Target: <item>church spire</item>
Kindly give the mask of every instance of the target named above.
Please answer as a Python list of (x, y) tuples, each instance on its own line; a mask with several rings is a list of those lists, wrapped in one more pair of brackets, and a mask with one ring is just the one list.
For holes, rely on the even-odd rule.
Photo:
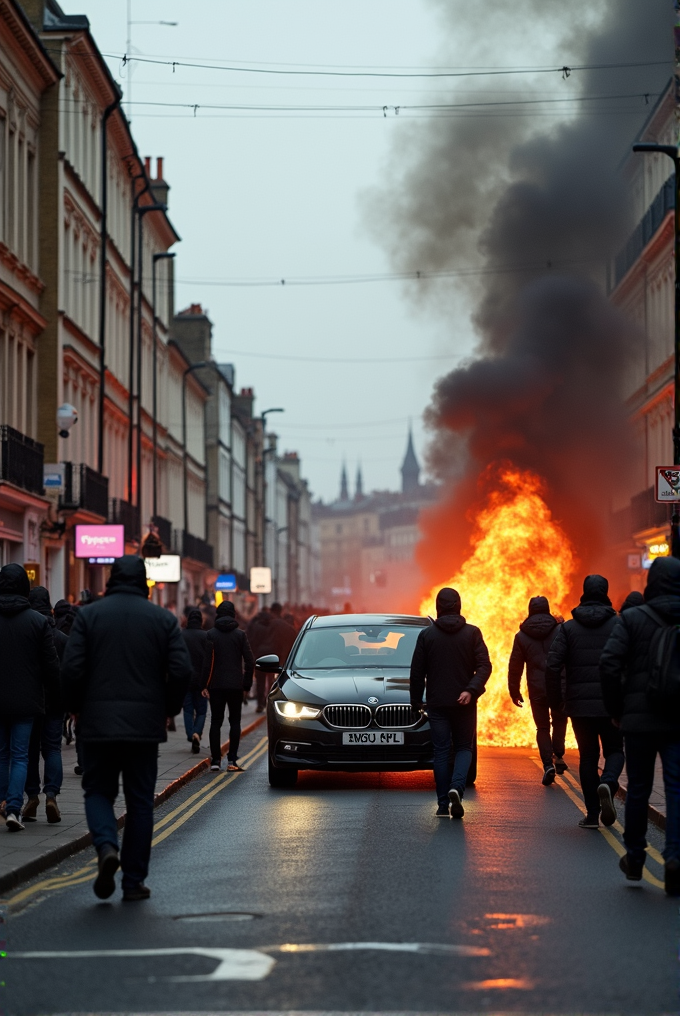
[(341, 474), (341, 481), (339, 502), (345, 502), (349, 501), (349, 495), (346, 465), (343, 463)]
[(355, 497), (355, 501), (359, 501), (364, 499), (363, 482), (362, 471), (360, 463), (357, 468), (356, 479)]
[(411, 493), (417, 491), (419, 487), (420, 467), (415, 452), (413, 443), (412, 430), (409, 423), (407, 450), (401, 467), (402, 481), (402, 493)]

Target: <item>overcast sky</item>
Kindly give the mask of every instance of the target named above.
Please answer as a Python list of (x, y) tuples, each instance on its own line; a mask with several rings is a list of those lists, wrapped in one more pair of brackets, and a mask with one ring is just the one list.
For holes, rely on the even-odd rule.
[[(183, 241), (177, 246), (177, 309), (202, 302), (214, 323), (214, 354), (219, 361), (235, 363), (237, 387), (254, 386), (257, 411), (281, 405), (286, 413), (270, 419), (284, 450), (298, 450), (313, 493), (329, 501), (337, 494), (340, 466), (345, 459), (352, 483), (358, 462), (362, 463), (365, 489), (397, 488), (410, 418), (419, 455), (427, 438), (420, 421), (435, 379), (472, 349), (472, 331), (463, 312), (452, 330), (442, 318), (413, 305), (399, 280), (323, 285), (320, 277), (388, 275), (392, 270), (388, 258), (365, 224), (366, 195), (376, 191), (398, 166), (401, 138), (413, 138), (420, 125), (381, 108), (442, 99), (437, 81), (269, 75), (135, 63), (131, 78), (117, 56), (126, 52), (127, 0), (62, 0), (66, 12), (88, 14), (96, 40), (129, 100), (133, 130), (141, 155), (164, 156), (171, 218)], [(132, 21), (178, 21), (178, 26), (132, 24), (132, 53), (149, 58), (284, 67), (428, 68), (442, 56), (442, 27), (435, 2), (411, 0), (132, 0)], [(150, 102), (225, 105), (374, 105), (378, 111), (296, 113), (179, 109)], [(489, 6), (479, 26), (486, 33), (493, 16), (497, 62), (516, 64), (541, 57), (528, 24), (512, 43), (512, 52)], [(248, 282), (287, 278), (285, 286), (219, 285), (223, 280)], [(291, 280), (311, 277), (318, 284), (293, 287)], [(486, 86), (475, 79), (476, 96)]]

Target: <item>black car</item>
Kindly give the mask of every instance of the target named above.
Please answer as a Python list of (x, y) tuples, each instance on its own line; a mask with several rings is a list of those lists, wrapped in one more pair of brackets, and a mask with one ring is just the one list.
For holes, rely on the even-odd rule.
[(276, 657), (263, 657), (255, 663), (259, 670), (280, 672), (268, 698), (267, 712), (269, 741), (269, 783), (276, 788), (294, 786), (299, 769), (350, 771), (408, 771), (432, 768), (432, 746), (428, 718), (411, 710), (409, 691), (410, 665), (418, 633), (432, 622), (428, 618), (404, 615), (357, 614), (311, 617), (302, 628), (283, 668)]

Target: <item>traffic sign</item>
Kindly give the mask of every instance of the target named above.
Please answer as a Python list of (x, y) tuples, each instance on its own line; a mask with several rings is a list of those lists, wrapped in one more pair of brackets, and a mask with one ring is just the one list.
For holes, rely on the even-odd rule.
[(236, 575), (234, 574), (219, 574), (215, 582), (215, 590), (225, 592), (236, 591), (238, 587)]
[(271, 593), (271, 569), (268, 567), (254, 567), (250, 569), (250, 589), (251, 593), (266, 594)]
[(676, 466), (656, 467), (655, 500), (661, 503), (673, 503), (680, 502), (680, 466)]

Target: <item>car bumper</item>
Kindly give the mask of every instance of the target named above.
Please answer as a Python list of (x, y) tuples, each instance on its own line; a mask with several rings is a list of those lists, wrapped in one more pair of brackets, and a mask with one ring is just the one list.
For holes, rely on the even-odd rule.
[(271, 761), (276, 768), (312, 769), (330, 771), (409, 771), (432, 768), (432, 745), (430, 731), (427, 724), (417, 729), (404, 730), (404, 744), (391, 746), (343, 745), (343, 730), (330, 730), (317, 721), (308, 725), (278, 723), (270, 715), (268, 728)]

